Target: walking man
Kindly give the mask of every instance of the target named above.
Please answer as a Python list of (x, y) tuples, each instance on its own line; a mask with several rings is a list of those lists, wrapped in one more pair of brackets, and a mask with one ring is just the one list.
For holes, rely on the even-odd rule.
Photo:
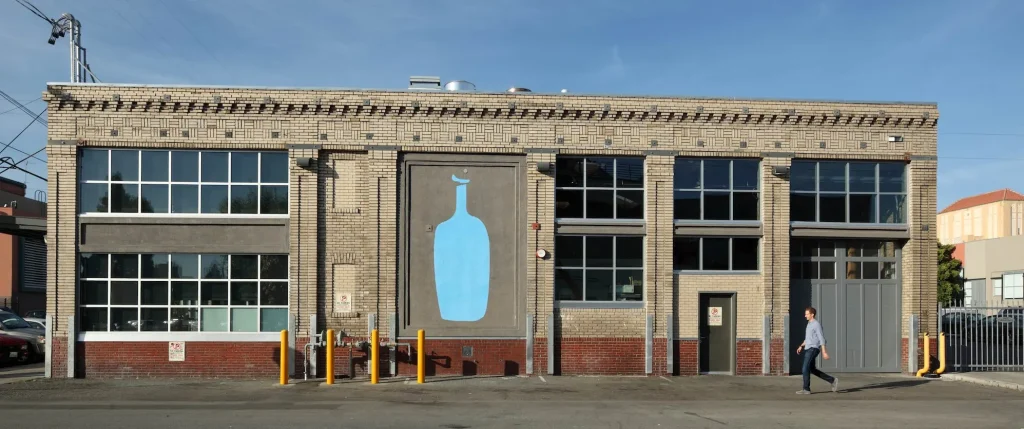
[(805, 334), (805, 340), (797, 349), (798, 354), (803, 354), (802, 377), (803, 375), (803, 388), (796, 394), (810, 394), (810, 375), (812, 374), (827, 382), (831, 385), (832, 392), (837, 392), (838, 386), (838, 379), (827, 374), (821, 371), (816, 368), (816, 358), (820, 353), (825, 360), (829, 360), (829, 355), (826, 348), (826, 341), (824, 337), (820, 323), (816, 319), (816, 309), (812, 307), (806, 307), (804, 317), (808, 321)]

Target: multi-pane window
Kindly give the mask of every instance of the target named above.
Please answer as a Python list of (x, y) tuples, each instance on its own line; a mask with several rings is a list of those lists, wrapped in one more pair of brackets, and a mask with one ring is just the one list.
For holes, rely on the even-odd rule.
[(555, 268), (555, 299), (561, 301), (643, 301), (643, 268), (644, 238), (639, 236), (561, 235), (556, 237)]
[(82, 331), (151, 332), (277, 332), (287, 328), (289, 289), (287, 255), (221, 254), (82, 254), (80, 261), (79, 286), (80, 324)]
[(674, 218), (684, 220), (747, 221), (759, 219), (759, 207), (760, 161), (756, 159), (703, 159), (681, 158), (676, 160), (674, 171)]
[(1002, 278), (1002, 299), (1024, 299), (1024, 273), (1013, 273), (1011, 274), (1004, 274)]
[(906, 164), (901, 162), (795, 161), (791, 165), (791, 221), (812, 222), (904, 224), (907, 220), (907, 190), (905, 176)]
[(753, 237), (675, 237), (673, 251), (674, 269), (678, 271), (755, 271), (759, 270), (759, 238)]
[(79, 209), (81, 213), (156, 214), (228, 214), (267, 215), (288, 213), (289, 179), (288, 156), (287, 152), (151, 150), (117, 149), (83, 149), (79, 160), (80, 172)]
[(790, 278), (812, 280), (818, 279), (877, 280), (891, 280), (897, 278), (898, 259), (896, 243), (887, 241), (861, 240), (849, 240), (845, 242), (829, 240), (794, 240), (791, 245)]
[(616, 157), (558, 157), (556, 162), (555, 197), (556, 201), (555, 216), (562, 219), (629, 219), (642, 220), (644, 216), (644, 158)]

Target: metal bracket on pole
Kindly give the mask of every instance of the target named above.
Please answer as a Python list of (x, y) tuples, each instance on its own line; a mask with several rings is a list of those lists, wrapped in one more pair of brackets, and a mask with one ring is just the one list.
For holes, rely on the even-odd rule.
[(908, 371), (910, 373), (915, 373), (918, 369), (917, 359), (918, 335), (918, 319), (917, 315), (911, 315), (910, 319), (909, 334), (907, 341)]
[(785, 315), (783, 321), (784, 321), (783, 328), (784, 342), (783, 349), (783, 373), (790, 373), (790, 347), (791, 349), (790, 340), (790, 315)]
[(526, 339), (526, 375), (533, 375), (533, 360), (534, 340), (533, 314), (527, 314), (526, 317), (527, 332)]
[(672, 315), (668, 315), (666, 319), (666, 374), (674, 374), (674, 352), (675, 346), (674, 323)]
[(75, 352), (77, 340), (76, 335), (75, 316), (68, 316), (67, 339), (66, 349), (67, 357), (67, 378), (75, 378), (75, 369), (76, 365), (75, 358)]
[(546, 371), (548, 375), (555, 375), (555, 359), (554, 355), (555, 351), (555, 323), (553, 314), (549, 314), (547, 319), (547, 367)]
[(654, 314), (648, 314), (646, 318), (645, 341), (645, 373), (650, 375), (653, 371), (653, 330)]

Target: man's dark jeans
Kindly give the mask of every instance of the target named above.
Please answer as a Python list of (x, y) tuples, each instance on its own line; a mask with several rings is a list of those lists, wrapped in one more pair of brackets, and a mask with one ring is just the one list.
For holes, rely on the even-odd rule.
[(803, 364), (802, 368), (803, 384), (803, 390), (810, 391), (810, 375), (812, 374), (831, 384), (836, 380), (831, 376), (821, 371), (816, 368), (816, 359), (820, 353), (820, 348), (808, 348), (803, 350)]

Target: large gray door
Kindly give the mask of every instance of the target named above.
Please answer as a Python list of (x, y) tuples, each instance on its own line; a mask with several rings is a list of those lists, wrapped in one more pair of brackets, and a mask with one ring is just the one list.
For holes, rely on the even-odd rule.
[(792, 246), (790, 303), (791, 315), (791, 373), (799, 373), (802, 357), (795, 354), (795, 349), (804, 339), (806, 324), (804, 309), (809, 306), (815, 307), (825, 335), (831, 360), (818, 359), (818, 367), (827, 372), (899, 372), (901, 352), (901, 323), (900, 319), (901, 297), (900, 251), (898, 243), (861, 240), (794, 240)]
[(699, 364), (701, 373), (730, 374), (734, 372), (735, 351), (734, 347), (736, 343), (735, 334), (735, 294), (707, 294), (701, 293), (700, 298), (700, 321), (699, 325), (700, 333)]

